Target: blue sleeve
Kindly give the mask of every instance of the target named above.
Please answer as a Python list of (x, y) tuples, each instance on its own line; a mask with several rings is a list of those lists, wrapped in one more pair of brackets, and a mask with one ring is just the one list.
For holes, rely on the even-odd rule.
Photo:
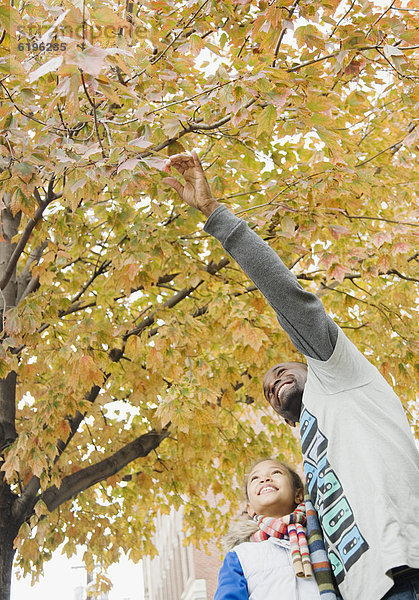
[(213, 600), (248, 600), (247, 582), (244, 576), (241, 564), (237, 555), (233, 550), (226, 555), (219, 573), (218, 582), (218, 586)]

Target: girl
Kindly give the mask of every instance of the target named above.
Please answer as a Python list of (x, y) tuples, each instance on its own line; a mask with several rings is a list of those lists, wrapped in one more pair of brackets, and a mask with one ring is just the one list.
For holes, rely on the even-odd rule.
[(306, 522), (304, 503), (304, 486), (298, 474), (284, 464), (274, 459), (263, 459), (252, 467), (246, 481), (245, 490), (247, 503), (246, 510), (246, 517), (235, 524), (225, 538), (225, 548), (228, 552), (219, 573), (218, 587), (213, 600), (320, 600), (320, 592), (312, 573), (304, 526)]

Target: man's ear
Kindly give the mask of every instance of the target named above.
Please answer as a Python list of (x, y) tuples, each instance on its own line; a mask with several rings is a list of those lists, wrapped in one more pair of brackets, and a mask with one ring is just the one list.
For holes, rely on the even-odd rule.
[(295, 502), (298, 504), (302, 503), (304, 500), (304, 490), (300, 488), (300, 489), (297, 490), (295, 496)]
[(251, 507), (250, 503), (247, 503), (246, 508), (246, 510), (251, 519), (252, 518), (256, 515), (256, 513), (252, 507)]

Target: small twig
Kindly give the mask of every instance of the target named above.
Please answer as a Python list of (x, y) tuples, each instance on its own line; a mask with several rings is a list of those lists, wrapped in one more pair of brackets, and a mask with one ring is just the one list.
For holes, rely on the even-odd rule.
[(198, 93), (188, 98), (171, 102), (166, 104), (165, 105), (152, 110), (146, 113), (146, 116), (153, 114), (172, 106), (191, 101), (203, 95), (208, 94), (217, 89), (219, 89), (225, 86), (240, 80), (242, 77), (237, 77), (236, 79), (230, 80), (226, 82), (215, 85), (208, 89)]
[[(331, 291), (337, 293), (347, 296), (353, 300), (360, 302), (368, 306), (372, 306), (378, 310), (383, 316), (386, 320), (393, 331), (398, 334), (401, 338), (407, 341), (405, 337), (398, 332), (394, 327), (389, 317), (382, 308), (373, 302), (369, 302), (342, 290), (327, 285), (323, 283), (321, 285), (322, 287)], [(355, 281), (351, 280), (354, 285), (361, 291), (368, 294), (368, 292), (362, 288), (357, 285)]]
[[(295, 66), (296, 67), (291, 67), (286, 70), (288, 72), (294, 72), (304, 67), (332, 58), (337, 55), (341, 52), (341, 49), (330, 54), (314, 59), (308, 61)], [(366, 46), (352, 49), (348, 50), (357, 53), (368, 50), (377, 50), (383, 47), (382, 44), (375, 44), (377, 45)], [(417, 49), (419, 46), (411, 46), (407, 47), (400, 47), (400, 49), (404, 51)]]
[(103, 125), (107, 134), (108, 139), (109, 147), (112, 148), (112, 140), (109, 128), (106, 123), (102, 122)]
[(404, 275), (401, 273), (396, 269), (390, 269), (384, 274), (393, 274), (404, 280), (410, 281), (419, 282), (419, 279), (417, 278), (411, 277)]
[(51, 129), (59, 130), (59, 128), (48, 126), (47, 124), (28, 113), (27, 113), (18, 107), (15, 102), (12, 96), (3, 83), (0, 79), (0, 84), (5, 91), (9, 99), (18, 112), (27, 118), (32, 120), (48, 128), (53, 128)]
[(409, 132), (403, 139), (395, 143), (390, 146), (379, 152), (375, 155), (355, 165), (356, 169), (370, 162), (384, 153), (395, 148), (399, 149), (402, 145), (404, 140), (411, 134)]
[(350, 326), (340, 325), (341, 329), (345, 329), (358, 330), (369, 325), (369, 323), (365, 323), (358, 326)]
[(237, 54), (237, 58), (239, 58), (245, 46), (245, 45), (250, 37), (250, 34), (246, 36)]
[(348, 9), (335, 26), (332, 31), (330, 35), (329, 34), (329, 39), (332, 37), (342, 22), (346, 17), (352, 9), (356, 1), (357, 0), (352, 0), (350, 7)]
[(182, 30), (178, 33), (165, 49), (152, 60), (150, 62), (151, 65), (153, 65), (157, 62), (167, 53), (170, 48), (179, 38), (186, 29), (198, 15), (210, 0), (205, 0), (204, 2), (198, 9), (190, 18), (184, 26)]
[(190, 18), (179, 33), (178, 33), (163, 51), (150, 61), (150, 63), (139, 72), (125, 82), (127, 83), (136, 77), (139, 77), (145, 73), (149, 66), (157, 63), (168, 51), (179, 38), (185, 30), (192, 22), (206, 5), (210, 0), (205, 0), (204, 2), (198, 9)]
[(209, 165), (204, 168), (204, 171), (206, 171), (212, 167), (219, 159), (219, 156), (217, 156)]
[(3, 302), (2, 319), (2, 331), (4, 331), (5, 327), (5, 315), (7, 307), (6, 299), (5, 298), (1, 289), (0, 290), (0, 294)]
[(10, 144), (8, 137), (9, 136), (5, 134), (4, 137), (8, 146), (11, 157), (9, 163), (9, 167), (13, 164), (15, 160), (13, 150)]
[(406, 74), (401, 73), (395, 66), (379, 48), (377, 48), (377, 51), (397, 74), (402, 79), (409, 79), (413, 81), (413, 80), (418, 79), (418, 77), (405, 75)]
[(106, 272), (106, 269), (111, 265), (111, 260), (105, 260), (102, 264), (91, 276), (88, 280), (82, 287), (81, 289), (71, 301), (71, 306), (75, 305), (79, 301), (81, 297), (84, 293), (94, 281), (97, 277)]
[(314, 59), (308, 61), (287, 69), (287, 72), (294, 72), (302, 68), (334, 57), (340, 53), (341, 52), (340, 50), (333, 53)]
[[(277, 42), (274, 53), (275, 58), (272, 63), (272, 67), (275, 67), (276, 63), (277, 55), (278, 57), (279, 50), (287, 29), (285, 26), (281, 31), (278, 39)], [(300, 1), (301, 0), (294, 0), (294, 2), (292, 6), (288, 9), (288, 19), (290, 19), (295, 11)]]
[(367, 38), (374, 26), (390, 11), (394, 4), (396, 0), (392, 0), (392, 2), (390, 6), (374, 21), (365, 35), (366, 39)]
[[(69, 130), (64, 120), (63, 116), (59, 103), (57, 103), (57, 108), (60, 118), (61, 121), (66, 131), (68, 137), (69, 133)], [(58, 76), (57, 78), (57, 85), (58, 83)]]
[(79, 69), (81, 76), (82, 83), (85, 93), (90, 105), (92, 106), (94, 119), (95, 128), (96, 134), (99, 144), (101, 148), (102, 156), (104, 158), (106, 158), (106, 154), (104, 150), (101, 138), (99, 133), (98, 126), (97, 115), (96, 110), (97, 106), (96, 105), (91, 98), (87, 89), (87, 87), (85, 83), (84, 75), (81, 69)]

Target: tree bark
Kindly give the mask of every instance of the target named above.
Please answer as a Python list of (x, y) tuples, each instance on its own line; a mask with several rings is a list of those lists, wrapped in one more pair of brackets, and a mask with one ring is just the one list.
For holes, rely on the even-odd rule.
[(92, 465), (63, 478), (59, 489), (55, 486), (50, 487), (42, 493), (40, 497), (46, 504), (50, 513), (63, 503), (95, 484), (117, 473), (123, 468), (135, 459), (146, 456), (154, 449), (159, 446), (162, 441), (169, 436), (169, 429), (167, 427), (160, 432), (152, 431), (146, 433), (129, 443), (109, 457)]
[[(5, 275), (8, 271), (7, 283), (0, 293), (0, 332), (3, 332), (5, 315), (8, 310), (16, 305), (17, 282), (16, 277), (16, 264), (13, 265), (11, 260), (17, 244), (12, 243), (12, 238), (17, 234), (21, 218), (21, 212), (14, 215), (8, 206), (10, 199), (9, 195), (5, 194), (4, 199), (6, 207), (1, 212), (1, 223), (3, 239), (0, 243), (0, 279), (5, 281)], [(12, 507), (16, 497), (11, 491), (9, 486), (4, 480), (3, 473), (0, 473), (0, 600), (9, 600), (11, 582), (12, 568), (15, 551), (13, 546), (19, 527), (18, 523), (12, 514)], [(15, 426), (16, 396), (16, 373), (12, 370), (6, 377), (0, 380), (0, 453), (9, 446), (17, 437)], [(0, 466), (4, 456), (0, 455)]]
[[(10, 372), (5, 379), (0, 380), (0, 452), (17, 438), (15, 427), (15, 403), (16, 373)], [(15, 248), (17, 244), (10, 242), (17, 233), (21, 217), (19, 212), (15, 217), (7, 206), (1, 213), (1, 221), (3, 237), (4, 241), (0, 242), (0, 278), (2, 278), (8, 267)], [(0, 293), (0, 331), (3, 332), (5, 314), (8, 310), (16, 305), (16, 292), (17, 288), (16, 279), (16, 269), (14, 268), (6, 286)], [(6, 194), (5, 201), (7, 202)]]
[(19, 528), (12, 516), (12, 505), (15, 498), (11, 492), (8, 485), (4, 483), (3, 476), (0, 479), (0, 600), (10, 600), (10, 594), (12, 570), (13, 562), (15, 551), (13, 544)]

